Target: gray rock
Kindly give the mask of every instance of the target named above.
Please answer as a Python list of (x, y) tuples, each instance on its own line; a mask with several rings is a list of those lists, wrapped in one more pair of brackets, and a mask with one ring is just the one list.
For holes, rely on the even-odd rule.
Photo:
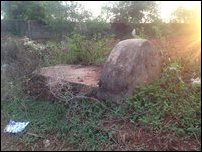
[(99, 84), (99, 89), (97, 93), (97, 98), (104, 100), (109, 100), (118, 103), (122, 101), (123, 97), (132, 95), (135, 89), (141, 85), (145, 83), (149, 83), (150, 82), (159, 76), (161, 69), (161, 59), (158, 53), (154, 51), (152, 46), (149, 41), (142, 39), (128, 39), (118, 43), (113, 49), (105, 64), (103, 69), (101, 73)]

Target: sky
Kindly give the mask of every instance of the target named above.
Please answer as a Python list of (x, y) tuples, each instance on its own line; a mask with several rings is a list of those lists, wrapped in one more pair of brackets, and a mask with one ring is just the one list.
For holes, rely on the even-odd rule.
[[(169, 21), (172, 11), (179, 7), (179, 6), (183, 6), (187, 8), (198, 7), (200, 7), (200, 11), (201, 9), (201, 1), (157, 1), (157, 4), (159, 4), (159, 13), (161, 17), (164, 21)], [(84, 7), (92, 12), (94, 17), (95, 17), (101, 14), (101, 7), (105, 4), (109, 2), (110, 1), (77, 1), (80, 3), (84, 5)]]
[(99, 15), (100, 15), (101, 11), (102, 4), (103, 6), (105, 4), (109, 1), (79, 1), (79, 3), (83, 4), (85, 8), (91, 11), (95, 17)]
[[(181, 6), (183, 6), (187, 8), (198, 7), (202, 8), (201, 7), (201, 1), (158, 1), (157, 3), (159, 6), (159, 13), (161, 17), (164, 21), (169, 21), (172, 11)], [(80, 1), (80, 3), (84, 5), (84, 7), (92, 12), (95, 17), (99, 15), (101, 12), (101, 6), (109, 2), (107, 1)]]

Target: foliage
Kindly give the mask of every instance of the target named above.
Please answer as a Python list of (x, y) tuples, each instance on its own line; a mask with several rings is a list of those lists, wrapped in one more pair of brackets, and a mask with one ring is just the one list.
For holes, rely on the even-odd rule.
[(168, 34), (170, 32), (165, 23), (164, 24), (161, 20), (157, 20), (152, 23), (148, 23), (136, 24), (135, 23), (134, 28), (136, 32), (136, 33), (134, 36), (131, 32), (133, 38), (142, 38), (149, 39), (156, 38), (160, 39), (165, 37), (167, 33)]
[(199, 18), (197, 10), (198, 11), (200, 10), (194, 9), (187, 9), (183, 7), (178, 7), (177, 9), (172, 12), (172, 17), (171, 21), (173, 22), (180, 23), (197, 23), (198, 18)]
[(100, 36), (106, 36), (111, 34), (110, 29), (111, 29), (111, 25), (103, 20), (99, 18), (94, 18), (96, 19), (89, 20), (84, 23), (80, 23), (75, 30), (75, 33), (81, 33), (81, 34), (86, 36), (86, 38), (93, 38), (93, 36), (100, 34), (102, 35)]
[(12, 78), (13, 80), (17, 79), (21, 79), (23, 76), (28, 75), (36, 69), (45, 66), (49, 66), (51, 65), (72, 63), (75, 64), (96, 64), (98, 65), (104, 63), (108, 55), (114, 46), (116, 42), (113, 37), (102, 37), (101, 34), (95, 35), (91, 39), (87, 39), (86, 37), (79, 34), (73, 34), (69, 37), (66, 37), (62, 42), (56, 42), (48, 41), (43, 44), (29, 39), (25, 37), (23, 38), (14, 38), (9, 36), (2, 38), (1, 53), (2, 53), (1, 58), (1, 64), (7, 66), (6, 69), (10, 72), (7, 72), (7, 76)]
[(134, 117), (132, 114), (132, 120), (136, 120), (136, 113), (146, 112), (146, 114), (139, 118), (139, 122), (140, 122), (144, 125), (152, 126), (156, 130), (163, 130), (161, 129), (173, 131), (178, 135), (190, 134), (197, 136), (200, 135), (201, 131), (201, 109), (200, 111), (201, 105), (201, 96), (200, 91), (201, 93), (201, 87), (195, 88), (191, 86), (187, 86), (183, 81), (180, 75), (181, 67), (178, 62), (174, 62), (169, 65), (165, 68), (161, 78), (159, 81), (149, 85), (146, 85), (140, 88), (129, 101), (130, 107), (130, 111), (134, 111)]
[(70, 62), (71, 63), (79, 63), (88, 64), (97, 63), (101, 62), (102, 63), (105, 56), (104, 57), (104, 52), (105, 52), (109, 49), (105, 47), (108, 39), (109, 40), (111, 39), (103, 38), (102, 38), (98, 35), (99, 36), (95, 35), (93, 36), (95, 37), (90, 40), (87, 40), (86, 37), (77, 34), (73, 34), (69, 39), (68, 37), (69, 47), (69, 51), (67, 55), (68, 57), (67, 61), (68, 59)]
[(84, 7), (77, 2), (71, 1), (67, 1), (62, 4), (63, 2), (59, 1), (3, 1), (2, 4), (2, 9), (5, 19), (21, 19), (26, 21), (27, 20), (36, 20), (41, 21), (49, 25), (54, 26), (58, 23), (62, 24), (61, 23), (69, 21), (72, 22), (79, 22), (84, 21), (90, 18), (92, 14), (88, 11), (84, 9)]
[(153, 32), (149, 34), (147, 34), (151, 37), (153, 37), (161, 39), (161, 38), (166, 36), (170, 34), (169, 32), (170, 32), (168, 28), (167, 28), (165, 23), (162, 22), (162, 20), (155, 20), (154, 24), (153, 22), (152, 28), (151, 26)]
[(79, 34), (73, 34), (69, 37), (68, 37), (59, 43), (50, 42), (46, 43), (46, 49), (45, 49), (48, 54), (44, 54), (44, 58), (47, 65), (64, 64), (68, 63), (79, 64), (99, 64), (103, 63), (106, 59), (107, 55), (111, 50), (113, 46), (112, 45), (111, 43), (115, 43), (112, 37), (103, 37), (102, 39), (101, 35), (94, 35), (94, 37), (89, 40), (86, 37)]
[(111, 19), (114, 18), (114, 22), (119, 22), (129, 24), (139, 23), (143, 21), (144, 22), (148, 22), (152, 21), (155, 17), (156, 13), (156, 6), (155, 2), (151, 1), (120, 1), (116, 2), (111, 2), (111, 5), (107, 5), (103, 7), (103, 9), (108, 15), (106, 16), (110, 16)]
[(43, 21), (46, 15), (45, 13), (45, 9), (42, 2), (32, 1), (3, 1), (2, 4), (2, 11), (4, 12), (5, 18), (6, 19), (14, 19), (31, 20), (36, 20)]

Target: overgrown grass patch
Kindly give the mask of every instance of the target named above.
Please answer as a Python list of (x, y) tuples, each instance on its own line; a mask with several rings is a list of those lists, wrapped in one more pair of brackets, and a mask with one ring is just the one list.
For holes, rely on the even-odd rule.
[[(42, 101), (38, 101), (28, 98), (22, 93), (21, 86), (22, 81), (26, 80), (28, 74), (38, 67), (43, 66), (65, 63), (94, 64), (98, 64), (103, 63), (107, 55), (105, 54), (112, 49), (105, 45), (111, 43), (111, 39), (103, 39), (96, 37), (92, 40), (86, 39), (80, 35), (76, 34), (68, 38), (69, 44), (66, 51), (60, 52), (65, 44), (47, 43), (44, 51), (30, 46), (25, 46), (17, 41), (13, 42), (4, 40), (5, 44), (1, 47), (4, 53), (2, 60), (10, 59), (6, 63), (11, 67), (7, 69), (6, 74), (1, 74), (1, 91), (2, 107), (1, 111), (3, 120), (8, 122), (10, 119), (22, 121), (31, 121), (26, 130), (28, 132), (45, 137), (50, 132), (62, 140), (66, 140), (74, 146), (76, 150), (113, 150), (122, 145), (113, 138), (120, 138), (115, 135), (124, 124), (112, 120), (117, 120), (120, 122), (132, 122), (135, 128), (145, 126), (158, 132), (163, 130), (171, 132), (178, 136), (191, 136), (201, 139), (201, 86), (193, 86), (185, 83), (182, 78), (182, 72), (186, 67), (182, 67), (183, 63), (175, 62), (171, 62), (163, 71), (160, 79), (153, 83), (143, 86), (134, 92), (134, 95), (130, 98), (122, 105), (116, 105), (109, 102), (107, 103), (101, 102), (101, 103), (85, 100), (81, 100), (75, 101), (65, 108), (63, 104)], [(41, 137), (31, 136), (25, 133), (20, 136), (19, 140), (24, 143), (30, 146)], [(113, 123), (114, 127), (108, 128), (103, 125), (104, 120)], [(12, 53), (16, 50), (22, 50), (23, 56), (17, 53)], [(16, 63), (16, 60), (22, 61)], [(34, 65), (31, 60), (35, 61)]]
[(186, 85), (180, 77), (180, 66), (172, 63), (164, 71), (160, 80), (151, 84), (143, 86), (137, 91), (134, 94), (132, 98), (130, 98), (128, 102), (129, 106), (129, 111), (131, 111), (131, 120), (136, 119), (136, 113), (146, 113), (138, 118), (138, 122), (142, 123), (143, 125), (147, 125), (151, 127), (156, 130), (168, 130), (177, 134), (175, 135), (184, 135), (188, 134), (200, 137), (201, 131), (201, 86), (194, 87), (190, 85)]
[[(180, 65), (172, 63), (167, 67), (164, 70), (159, 80), (150, 84), (140, 87), (131, 98), (127, 99), (123, 105), (117, 105), (110, 103), (100, 102), (85, 100), (78, 100), (71, 103), (65, 108), (63, 104), (41, 101), (37, 101), (32, 99), (26, 98), (18, 93), (15, 97), (10, 100), (1, 102), (3, 118), (6, 120), (12, 119), (22, 121), (24, 120), (31, 121), (26, 131), (42, 136), (50, 132), (55, 134), (59, 138), (67, 141), (71, 144), (78, 150), (112, 150), (118, 146), (116, 141), (114, 141), (114, 137), (119, 138), (115, 135), (122, 126), (124, 124), (117, 123), (115, 127), (109, 128), (104, 127), (103, 122), (112, 120), (122, 120), (126, 122), (132, 122), (135, 128), (145, 126), (156, 132), (166, 131), (174, 133), (177, 136), (191, 136), (200, 139), (201, 131), (201, 86), (194, 86), (185, 84), (181, 78), (180, 80)], [(38, 137), (30, 136), (25, 134), (19, 139), (23, 142), (29, 145), (38, 140)]]
[[(13, 101), (2, 102), (2, 107), (3, 119), (8, 120), (10, 119), (18, 121), (31, 121), (26, 130), (30, 133), (45, 137), (47, 133), (51, 132), (58, 136), (59, 139), (66, 140), (71, 144), (75, 146), (78, 150), (96, 150), (100, 149), (101, 151), (103, 145), (110, 144), (111, 142), (107, 132), (104, 128), (100, 128), (100, 123), (103, 117), (105, 116), (106, 108), (105, 108), (99, 104), (90, 103), (89, 101), (82, 101), (74, 102), (78, 105), (72, 105), (69, 107), (64, 107), (64, 105), (42, 101), (38, 101), (29, 99), (22, 99), (18, 99)], [(19, 140), (29, 146), (36, 141), (40, 138), (36, 136), (30, 136), (26, 133), (21, 135)]]
[(55, 104), (51, 104), (48, 102), (39, 101), (24, 99), (18, 99), (14, 101), (3, 102), (2, 105), (2, 109), (6, 120), (12, 119), (18, 121), (30, 121), (29, 128), (28, 126), (28, 131), (29, 131), (36, 134), (42, 134), (46, 132), (47, 131), (52, 130), (54, 131), (58, 125), (62, 125), (62, 123), (66, 122), (60, 120), (64, 120), (65, 110), (65, 108), (61, 105)]

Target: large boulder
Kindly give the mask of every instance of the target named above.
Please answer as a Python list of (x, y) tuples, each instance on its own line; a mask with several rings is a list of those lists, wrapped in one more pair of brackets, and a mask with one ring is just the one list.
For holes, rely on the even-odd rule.
[(100, 99), (113, 101), (119, 103), (122, 101), (123, 97), (132, 95), (135, 89), (139, 87), (142, 84), (150, 82), (159, 76), (161, 69), (161, 59), (159, 55), (153, 48), (151, 44), (148, 40), (142, 39), (128, 39), (118, 43), (113, 49), (105, 64), (103, 69), (101, 73), (99, 84), (99, 89), (96, 96)]

